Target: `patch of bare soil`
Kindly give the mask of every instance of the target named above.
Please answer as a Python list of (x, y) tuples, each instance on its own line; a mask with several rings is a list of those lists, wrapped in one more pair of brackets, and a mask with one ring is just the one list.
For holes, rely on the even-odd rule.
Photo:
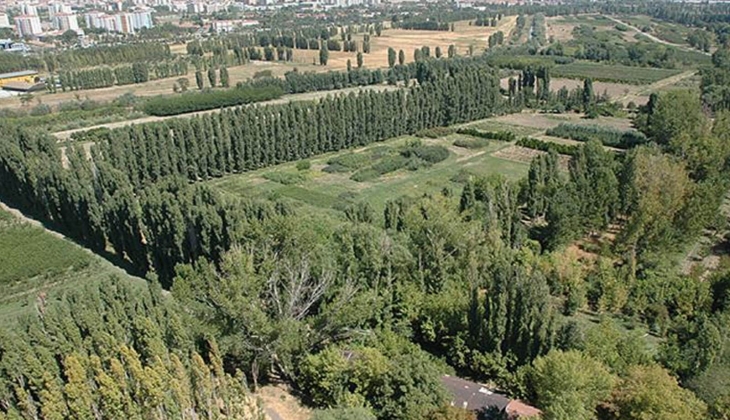
[(573, 23), (568, 23), (564, 21), (562, 17), (550, 17), (546, 19), (546, 23), (548, 28), (547, 34), (549, 39), (551, 37), (556, 41), (564, 42), (569, 41), (573, 39), (573, 30), (577, 25)]
[(260, 398), (263, 403), (267, 417), (271, 420), (308, 420), (311, 416), (311, 410), (303, 406), (297, 397), (294, 396), (290, 388), (284, 384), (279, 384), (275, 385), (268, 385), (260, 388), (255, 395)]

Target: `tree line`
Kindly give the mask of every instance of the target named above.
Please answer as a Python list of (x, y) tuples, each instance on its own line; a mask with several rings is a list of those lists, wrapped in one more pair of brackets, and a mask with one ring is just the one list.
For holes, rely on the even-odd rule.
[[(221, 251), (230, 248), (232, 239), (228, 230), (239, 211), (234, 211), (203, 187), (157, 182), (173, 176), (196, 181), (365, 144), (420, 130), (425, 127), (446, 125), (485, 117), (502, 110), (497, 78), (489, 70), (469, 67), (458, 73), (408, 90), (340, 95), (316, 102), (233, 109), (200, 117), (170, 120), (160, 123), (135, 125), (101, 134), (93, 148), (93, 169), (79, 148), (67, 149), (70, 169), (63, 169), (53, 140), (15, 127), (4, 132), (2, 160), (3, 197), (42, 220), (46, 220), (93, 249), (102, 250), (108, 241), (142, 273), (154, 267), (163, 282), (169, 282), (175, 264), (203, 256), (217, 262)], [(217, 214), (215, 225), (196, 225), (198, 208), (205, 214)], [(50, 189), (57, 191), (41, 200), (35, 199)], [(173, 226), (168, 223), (172, 217), (177, 221)], [(32, 185), (24, 180), (37, 179)], [(41, 166), (30, 162), (44, 162)]]
[(55, 419), (152, 418), (157, 419), (196, 418), (264, 419), (264, 415), (253, 397), (248, 394), (245, 377), (230, 375), (224, 371), (222, 356), (215, 341), (201, 336), (189, 327), (188, 315), (174, 301), (164, 298), (158, 284), (150, 283), (149, 288), (111, 277), (102, 283), (86, 286), (53, 300), (41, 295), (36, 304), (36, 312), (16, 325), (4, 325), (0, 333), (0, 369), (2, 373), (0, 417), (10, 419), (30, 418)]
[(47, 70), (52, 73), (60, 69), (76, 69), (87, 67), (144, 62), (156, 62), (170, 60), (172, 56), (168, 45), (164, 43), (147, 42), (145, 43), (133, 43), (104, 46), (96, 46), (80, 49), (70, 49), (59, 52), (43, 55)]
[(157, 63), (136, 62), (130, 65), (111, 67), (99, 67), (91, 69), (69, 70), (63, 70), (58, 72), (57, 76), (51, 75), (46, 83), (49, 91), (56, 92), (59, 84), (61, 91), (89, 89), (148, 82), (146, 81), (169, 77), (186, 75), (188, 71), (188, 64), (182, 60)]

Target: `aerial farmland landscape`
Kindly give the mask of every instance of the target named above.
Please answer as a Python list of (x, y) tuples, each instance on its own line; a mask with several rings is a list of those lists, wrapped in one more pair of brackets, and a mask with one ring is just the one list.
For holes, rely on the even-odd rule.
[(651, 0), (599, 1), (173, 0), (0, 0), (0, 420), (133, 419), (352, 420), (642, 420), (729, 419), (730, 407), (730, 3)]

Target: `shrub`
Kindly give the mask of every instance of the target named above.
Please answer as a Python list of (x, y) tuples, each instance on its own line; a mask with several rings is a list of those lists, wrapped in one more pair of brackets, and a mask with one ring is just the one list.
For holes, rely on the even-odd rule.
[(456, 183), (460, 184), (464, 184), (468, 182), (470, 179), (474, 178), (474, 174), (464, 169), (460, 170), (450, 178), (450, 181)]
[(454, 141), (454, 146), (470, 149), (476, 149), (483, 148), (489, 145), (489, 141), (485, 139), (481, 138), (462, 138)]
[(360, 153), (351, 153), (347, 154), (341, 155), (331, 158), (327, 163), (330, 165), (336, 165), (352, 170), (358, 169), (368, 165), (371, 161), (367, 155)]
[(270, 70), (261, 70), (263, 71), (259, 71), (255, 72), (252, 78), (254, 79), (269, 78), (273, 77), (272, 71)]
[(366, 169), (361, 169), (354, 173), (350, 178), (352, 180), (358, 182), (364, 182), (376, 179), (378, 178), (380, 174), (372, 168), (364, 168)]
[(297, 184), (305, 180), (305, 178), (302, 174), (278, 171), (270, 172), (263, 174), (264, 178), (270, 181), (279, 183), (285, 185), (290, 185)]
[(458, 134), (467, 135), (474, 137), (504, 141), (508, 142), (516, 140), (515, 134), (509, 131), (497, 131), (495, 132), (483, 131), (473, 128), (462, 128), (457, 131)]
[(647, 138), (643, 133), (633, 130), (621, 130), (609, 127), (594, 125), (579, 125), (562, 123), (556, 127), (550, 129), (545, 132), (549, 135), (578, 141), (585, 142), (591, 140), (597, 140), (606, 146), (627, 149), (647, 142)]
[(526, 137), (519, 140), (516, 144), (519, 146), (547, 152), (553, 150), (560, 154), (574, 156), (578, 151), (579, 146), (562, 144), (540, 140), (535, 138)]
[(416, 137), (425, 138), (439, 138), (447, 136), (453, 133), (454, 129), (447, 127), (432, 127), (434, 128), (423, 129), (419, 131), (415, 134)]
[(400, 155), (394, 156), (389, 156), (382, 159), (371, 166), (373, 170), (380, 175), (396, 171), (405, 167), (408, 163), (407, 157)]
[(311, 162), (306, 160), (304, 160), (296, 163), (296, 169), (300, 171), (306, 171), (310, 169), (311, 167)]
[(351, 169), (338, 163), (334, 163), (326, 166), (322, 169), (323, 172), (330, 173), (344, 173), (349, 172), (352, 170)]
[(50, 114), (52, 111), (49, 105), (45, 104), (39, 104), (30, 110), (29, 114), (32, 116), (41, 116)]
[(417, 146), (411, 146), (402, 151), (401, 156), (409, 158), (416, 157), (431, 164), (441, 162), (449, 157), (449, 150), (442, 146), (425, 146), (419, 145)]

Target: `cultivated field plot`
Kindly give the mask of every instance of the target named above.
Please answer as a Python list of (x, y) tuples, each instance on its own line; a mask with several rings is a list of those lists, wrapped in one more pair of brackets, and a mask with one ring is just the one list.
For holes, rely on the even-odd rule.
[(591, 78), (596, 81), (615, 82), (639, 85), (644, 84), (650, 84), (666, 78), (680, 74), (681, 70), (637, 67), (617, 65), (611, 65), (588, 62), (578, 62), (553, 67), (552, 72), (552, 76), (575, 79), (580, 79)]
[(569, 113), (567, 114), (544, 114), (531, 112), (520, 113), (512, 114), (496, 117), (486, 121), (505, 125), (518, 126), (533, 130), (530, 135), (536, 135), (541, 134), (546, 130), (557, 126), (561, 123), (567, 123), (583, 125), (596, 125), (609, 127), (623, 130), (627, 130), (631, 128), (631, 123), (628, 119), (611, 117), (601, 117), (594, 119), (584, 119), (582, 114)]
[[(470, 46), (474, 47), (475, 54), (479, 54), (487, 48), (489, 36), (499, 31), (503, 32), (507, 38), (516, 25), (516, 16), (505, 16), (496, 27), (484, 27), (469, 25), (469, 21), (455, 22), (455, 31), (435, 31), (419, 30), (385, 29), (380, 37), (371, 36), (371, 52), (363, 55), (363, 66), (370, 68), (386, 68), (388, 64), (388, 47), (405, 52), (406, 62), (413, 62), (414, 50), (426, 46), (430, 47), (431, 56), (435, 55), (436, 46), (440, 48), (444, 56), (446, 57), (449, 45), (455, 45), (458, 55), (467, 55)], [(326, 70), (339, 70), (346, 69), (348, 58), (354, 68), (356, 64), (356, 52), (344, 52), (330, 51)], [(318, 60), (319, 51), (309, 50), (294, 50), (294, 62), (310, 65)], [(362, 41), (362, 36), (356, 36), (357, 41)]]
[[(265, 196), (289, 199), (298, 204), (311, 206), (325, 211), (342, 210), (349, 204), (363, 201), (369, 203), (379, 215), (387, 201), (403, 196), (417, 196), (427, 193), (439, 193), (445, 186), (460, 190), (461, 184), (470, 175), (486, 176), (492, 174), (500, 174), (512, 180), (521, 179), (526, 173), (530, 163), (513, 162), (493, 157), (492, 153), (502, 148), (509, 147), (511, 143), (492, 141), (485, 147), (472, 149), (454, 146), (455, 141), (470, 137), (454, 134), (437, 139), (422, 139), (423, 146), (442, 146), (448, 149), (448, 158), (430, 166), (420, 167), (414, 170), (404, 167), (391, 172), (373, 176), (368, 170), (372, 167), (378, 168), (388, 165), (402, 148), (415, 141), (414, 137), (406, 136), (351, 151), (345, 151), (316, 157), (309, 160), (310, 169), (298, 170), (295, 162), (244, 174), (230, 176), (210, 182), (212, 186), (228, 194)], [(367, 179), (358, 183), (356, 173)]]
[(128, 277), (123, 271), (72, 242), (50, 233), (44, 229), (19, 220), (13, 215), (0, 209), (0, 291), (0, 323), (4, 323), (18, 315), (25, 313), (33, 308), (39, 296), (50, 296), (89, 281), (102, 281), (113, 275)]

